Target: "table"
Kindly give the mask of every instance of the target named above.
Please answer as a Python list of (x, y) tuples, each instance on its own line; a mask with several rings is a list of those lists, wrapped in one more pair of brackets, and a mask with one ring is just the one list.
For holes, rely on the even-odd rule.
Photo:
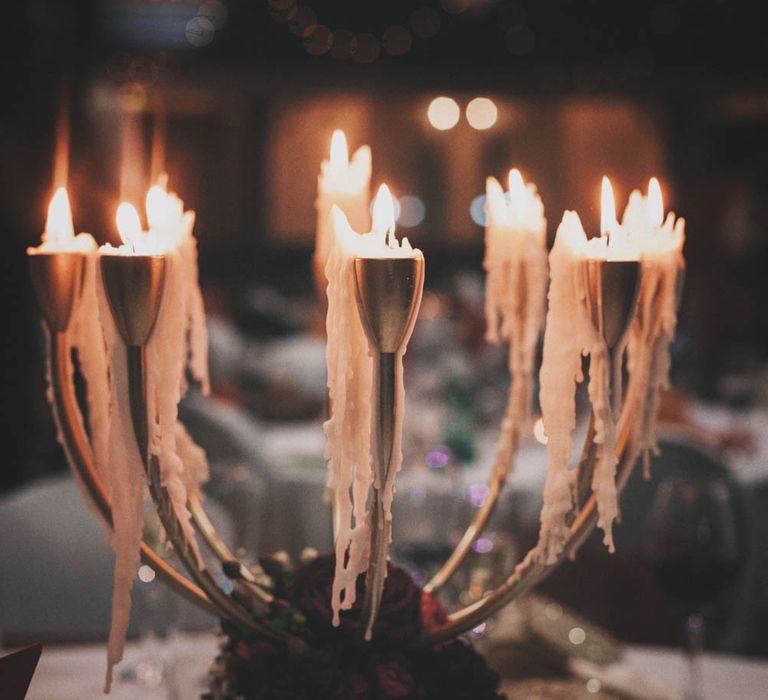
[[(204, 689), (206, 672), (216, 652), (217, 644), (214, 635), (178, 635), (170, 644), (146, 648), (133, 643), (127, 646), (125, 659), (116, 672), (116, 680), (110, 699), (115, 700), (193, 700)], [(38, 669), (31, 684), (27, 700), (104, 700), (103, 685), (106, 649), (101, 643), (66, 647), (49, 646), (44, 649)], [(768, 683), (768, 661), (705, 653), (702, 666), (705, 700), (753, 700), (764, 696)], [(681, 653), (671, 649), (629, 646), (621, 664), (624, 677), (636, 682), (644, 678), (653, 679), (653, 684), (671, 691), (663, 697), (674, 698), (685, 672), (685, 662)], [(164, 688), (143, 688), (124, 679), (126, 672), (148, 654), (157, 657), (159, 653), (173, 657), (175, 683), (171, 692)]]

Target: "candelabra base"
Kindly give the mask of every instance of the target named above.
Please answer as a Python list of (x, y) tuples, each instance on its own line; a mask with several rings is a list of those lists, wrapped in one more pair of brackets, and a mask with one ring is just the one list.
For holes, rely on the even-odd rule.
[(372, 642), (365, 642), (361, 633), (364, 576), (358, 580), (358, 599), (351, 609), (342, 613), (340, 625), (333, 628), (330, 590), (333, 582), (334, 558), (324, 556), (305, 563), (296, 570), (284, 566), (277, 573), (268, 561), (279, 597), (290, 601), (298, 612), (289, 624), (304, 627), (304, 634), (310, 642), (310, 652), (296, 653), (283, 644), (243, 638), (236, 631), (227, 629), (221, 652), (210, 670), (211, 684), (208, 700), (265, 700), (274, 698), (360, 700), (417, 700), (494, 700), (503, 698), (499, 691), (499, 676), (487, 667), (482, 657), (467, 642), (455, 639), (431, 648), (416, 648), (410, 645), (423, 630), (445, 623), (446, 615), (438, 600), (422, 591), (403, 569), (390, 564)]

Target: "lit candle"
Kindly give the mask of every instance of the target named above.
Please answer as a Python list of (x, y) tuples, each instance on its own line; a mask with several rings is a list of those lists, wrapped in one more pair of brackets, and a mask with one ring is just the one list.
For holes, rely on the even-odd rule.
[(87, 418), (97, 471), (103, 480), (108, 484), (108, 402), (107, 369), (97, 305), (96, 286), (96, 242), (90, 234), (82, 233), (76, 235), (67, 191), (63, 186), (55, 191), (48, 208), (47, 217), (41, 245), (27, 250), (28, 255), (82, 254), (85, 259), (84, 273), (78, 302), (74, 308), (74, 315), (66, 332), (66, 339), (69, 345), (76, 350), (81, 371), (86, 381)]
[(551, 281), (541, 374), (541, 404), (550, 460), (542, 510), (539, 554), (546, 562), (556, 559), (569, 532), (564, 517), (572, 505), (574, 472), (568, 469), (574, 446), (572, 436), (575, 425), (575, 384), (582, 381), (581, 355), (590, 355), (589, 394), (594, 416), (597, 462), (591, 485), (598, 502), (598, 525), (604, 530), (604, 543), (613, 551), (612, 525), (618, 513), (615, 480), (616, 413), (612, 406), (612, 394), (620, 392), (620, 364), (626, 339), (617, 339), (615, 348), (608, 348), (604, 337), (598, 330), (588, 308), (589, 292), (583, 266), (585, 262), (623, 263), (636, 262), (642, 265), (643, 273), (637, 307), (626, 341), (633, 394), (626, 401), (642, 402), (641, 420), (631, 427), (642, 436), (638, 443), (644, 451), (652, 449), (659, 390), (667, 383), (669, 343), (673, 337), (676, 320), (675, 292), (682, 263), (683, 224), (671, 214), (664, 223), (659, 184), (651, 184), (649, 198), (633, 192), (621, 223), (617, 222), (612, 188), (607, 178), (603, 178), (601, 202), (601, 236), (587, 240), (577, 213), (565, 212), (550, 257)]
[[(99, 253), (104, 256), (131, 257), (161, 255), (165, 258), (165, 279), (158, 317), (146, 348), (149, 431), (149, 450), (159, 461), (164, 486), (168, 491), (177, 519), (200, 566), (202, 562), (187, 508), (188, 492), (198, 489), (198, 482), (207, 478), (208, 469), (204, 456), (178, 422), (178, 404), (187, 389), (185, 374), (189, 362), (192, 374), (207, 386), (205, 328), (202, 300), (197, 282), (197, 260), (196, 243), (192, 234), (194, 213), (184, 211), (182, 202), (173, 194), (167, 192), (164, 179), (149, 190), (146, 201), (149, 230), (143, 231), (138, 211), (130, 203), (121, 203), (116, 212), (116, 223), (123, 243), (119, 247), (101, 246)], [(143, 524), (144, 474), (143, 462), (136, 445), (130, 411), (125, 345), (115, 327), (102, 284), (99, 298), (110, 369), (110, 442), (111, 488), (115, 526), (112, 543), (116, 553), (112, 622), (108, 646), (109, 680), (112, 668), (122, 657), (130, 610), (130, 590), (139, 560), (139, 548)], [(195, 455), (195, 465), (187, 471), (179, 453)]]
[[(328, 281), (327, 344), (328, 385), (333, 413), (324, 426), (327, 438), (326, 455), (328, 462), (327, 487), (334, 497), (337, 526), (335, 536), (336, 568), (332, 597), (335, 624), (339, 624), (339, 611), (351, 608), (355, 600), (357, 576), (367, 570), (369, 563), (371, 530), (366, 505), (374, 478), (371, 468), (371, 408), (373, 360), (369, 352), (369, 344), (358, 311), (355, 296), (354, 262), (356, 258), (423, 258), (421, 251), (412, 248), (406, 237), (399, 242), (394, 236), (394, 208), (389, 191), (383, 184), (374, 202), (372, 232), (362, 235), (355, 232), (342, 210), (334, 205), (331, 213), (335, 234), (325, 270)], [(390, 520), (395, 476), (402, 463), (401, 440), (404, 399), (400, 353), (396, 360), (398, 364), (393, 454), (386, 483), (376, 483), (383, 505), (386, 519)]]
[(343, 211), (355, 231), (367, 231), (370, 227), (370, 202), (371, 150), (367, 145), (359, 147), (350, 160), (344, 131), (336, 130), (332, 135), (329, 159), (322, 162), (320, 174), (318, 178), (318, 196), (316, 201), (317, 217), (317, 225), (315, 249), (315, 274), (319, 292), (324, 292), (326, 284), (324, 272), (329, 253), (333, 243), (334, 231), (330, 213), (333, 206), (337, 206)]
[(680, 288), (684, 267), (683, 249), (685, 219), (677, 218), (671, 211), (665, 220), (661, 188), (657, 178), (650, 178), (646, 197), (636, 190), (631, 194), (622, 222), (623, 226), (632, 231), (632, 236), (644, 240), (643, 267), (643, 281), (636, 320), (631, 327), (627, 352), (627, 369), (635, 385), (641, 388), (627, 399), (641, 403), (640, 418), (633, 427), (636, 438), (635, 443), (643, 456), (645, 475), (649, 476), (649, 457), (657, 452), (656, 425), (661, 394), (669, 387), (669, 373), (670, 365), (669, 346), (675, 335)]
[(532, 379), (537, 341), (544, 321), (547, 280), (546, 221), (542, 202), (533, 183), (525, 184), (519, 170), (513, 168), (509, 173), (509, 191), (506, 195), (498, 181), (491, 176), (486, 183), (487, 217), (484, 267), (486, 271), (485, 300), (486, 340), (496, 343), (502, 341), (509, 342), (508, 364), (511, 376), (509, 395), (501, 432), (496, 447), (494, 470), (506, 475), (510, 468), (515, 442), (530, 423), (532, 398)]

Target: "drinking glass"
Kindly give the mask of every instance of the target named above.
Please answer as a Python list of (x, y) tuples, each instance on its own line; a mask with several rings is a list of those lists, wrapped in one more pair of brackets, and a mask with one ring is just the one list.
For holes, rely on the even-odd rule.
[(702, 699), (700, 660), (705, 630), (704, 620), (707, 610), (736, 579), (740, 568), (743, 548), (734, 491), (723, 476), (711, 474), (691, 476), (668, 476), (661, 480), (652, 503), (646, 549), (655, 575), (661, 588), (682, 613), (688, 663), (688, 676), (684, 696), (688, 700)]

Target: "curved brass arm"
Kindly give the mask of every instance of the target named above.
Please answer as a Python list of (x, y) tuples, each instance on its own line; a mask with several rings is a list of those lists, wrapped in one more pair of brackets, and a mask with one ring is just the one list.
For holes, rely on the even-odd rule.
[[(111, 502), (101, 479), (96, 471), (90, 446), (83, 427), (83, 421), (74, 395), (70, 351), (65, 332), (48, 331), (48, 354), (50, 359), (51, 387), (53, 396), (52, 409), (60, 433), (62, 445), (70, 467), (81, 486), (109, 528), (113, 528)], [(199, 587), (192, 583), (158, 555), (148, 544), (141, 541), (141, 560), (153, 568), (163, 581), (189, 601), (212, 615), (216, 613), (208, 598)]]
[(193, 526), (211, 551), (222, 564), (234, 564), (238, 566), (239, 577), (262, 602), (268, 604), (274, 602), (275, 597), (261, 586), (249, 568), (243, 564), (231, 550), (220, 535), (206, 513), (198, 494), (189, 493), (187, 505), (191, 515)]
[[(429, 646), (457, 636), (472, 629), (513, 600), (532, 588), (578, 549), (597, 524), (598, 515), (596, 495), (591, 493), (583, 507), (579, 510), (578, 501), (571, 512), (570, 534), (560, 555), (554, 563), (546, 563), (537, 558), (535, 546), (518, 565), (510, 577), (494, 591), (480, 600), (450, 615), (446, 624), (423, 635), (417, 642), (417, 646)], [(630, 442), (632, 424), (637, 408), (637, 401), (626, 401), (620, 422), (616, 450), (619, 460), (617, 471), (618, 491), (622, 490), (637, 459), (637, 455)], [(580, 464), (576, 491), (579, 496), (586, 494), (597, 453), (593, 443), (594, 427), (591, 423), (585, 443)]]
[[(504, 447), (507, 449), (497, 451), (487, 485), (488, 491), (483, 503), (478, 507), (464, 533), (447, 560), (424, 587), (424, 591), (433, 594), (447, 583), (457, 571), (469, 553), (473, 544), (481, 535), (494, 511), (500, 495), (506, 483), (509, 470), (509, 463), (514, 459), (519, 439), (518, 431), (516, 430), (510, 435), (510, 444)], [(508, 400), (508, 404), (505, 410), (505, 419), (509, 414), (513, 403), (518, 399), (511, 391)], [(503, 459), (508, 463), (501, 463)]]
[(485, 499), (482, 504), (475, 512), (471, 521), (461, 538), (448, 558), (428, 583), (424, 587), (424, 591), (433, 594), (447, 583), (461, 566), (476, 540), (480, 537), (494, 511), (500, 495), (506, 483), (507, 475), (494, 469), (487, 484), (488, 491)]
[(174, 511), (171, 499), (163, 482), (158, 459), (149, 453), (145, 346), (128, 346), (126, 353), (131, 416), (138, 445), (145, 468), (151, 495), (162, 523), (177, 555), (191, 576), (206, 593), (211, 601), (230, 622), (246, 633), (257, 633), (271, 639), (291, 643), (292, 647), (298, 649), (307, 646), (300, 638), (259, 621), (254, 617), (239, 603), (221, 590), (207, 569), (199, 567)]

